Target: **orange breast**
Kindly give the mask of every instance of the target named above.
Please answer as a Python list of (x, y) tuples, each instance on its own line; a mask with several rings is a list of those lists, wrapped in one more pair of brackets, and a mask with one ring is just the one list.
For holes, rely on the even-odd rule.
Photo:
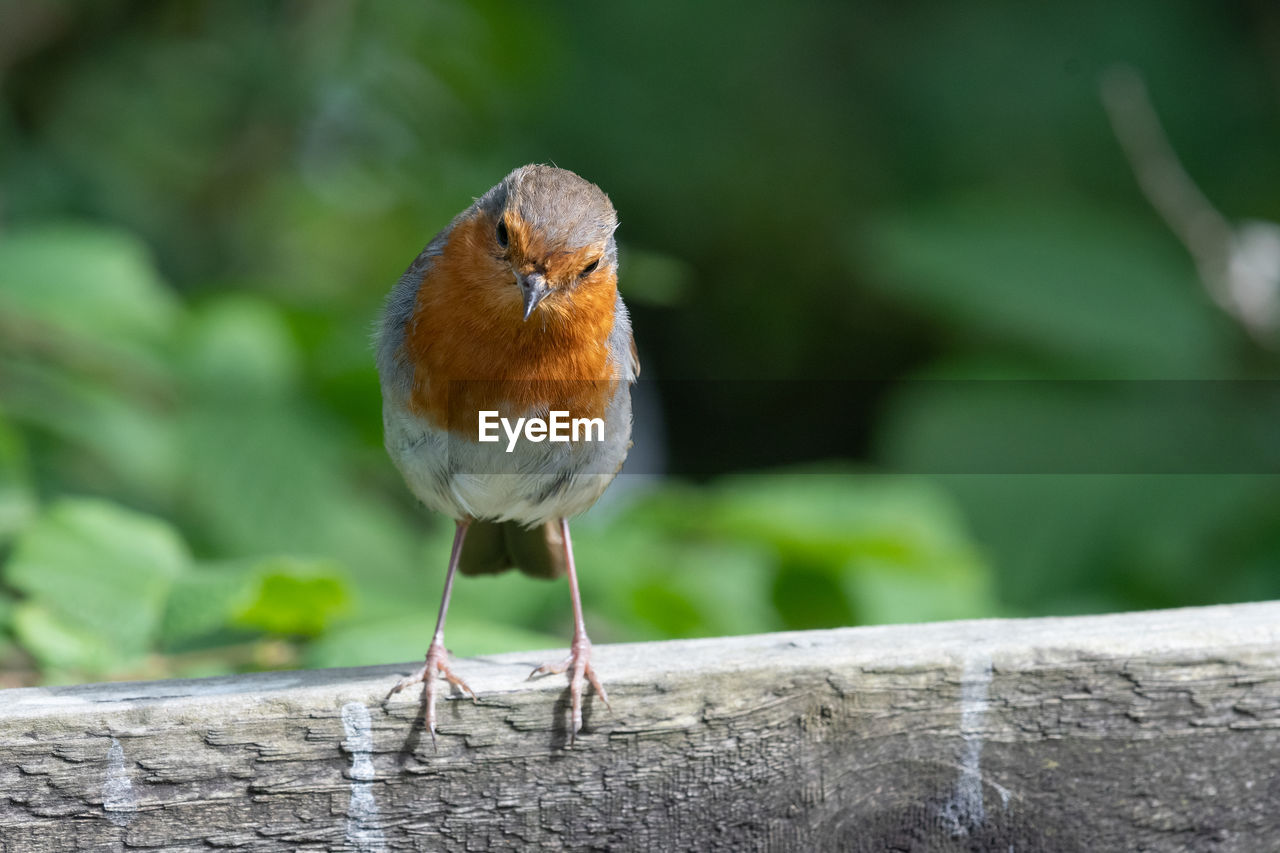
[(521, 298), (508, 262), (492, 253), (487, 219), (479, 215), (457, 225), (442, 253), (431, 266), (421, 285), (404, 345), (415, 372), (410, 404), (415, 413), (438, 426), (474, 437), (480, 410), (497, 410), (505, 417), (516, 417), (532, 410), (567, 410), (571, 417), (602, 417), (619, 380), (608, 349), (617, 291), (614, 276), (601, 274), (579, 283), (571, 292), (553, 293), (539, 305), (527, 322), (523, 320)]

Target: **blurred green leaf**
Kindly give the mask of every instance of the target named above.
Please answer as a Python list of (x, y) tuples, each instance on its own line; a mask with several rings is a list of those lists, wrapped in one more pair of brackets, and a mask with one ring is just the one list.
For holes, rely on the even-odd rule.
[[(278, 311), (256, 298), (237, 297), (218, 301), (197, 312), (183, 355), (193, 374), (192, 396), (181, 416), (179, 433), (186, 451), (182, 473), (184, 510), (199, 539), (214, 543), (219, 554), (315, 554), (336, 560), (345, 566), (360, 566), (361, 578), (375, 584), (386, 577), (402, 592), (416, 585), (414, 534), (386, 496), (358, 479), (364, 459), (351, 458), (359, 443), (330, 412), (301, 394), (298, 347)], [(391, 467), (380, 452), (376, 462), (383, 471)], [(377, 419), (376, 405), (368, 414)]]
[(352, 608), (352, 588), (337, 564), (327, 560), (282, 556), (201, 565), (175, 582), (165, 613), (162, 633), (166, 647), (176, 650), (202, 647), (263, 632), (288, 637), (312, 637), (322, 633)]
[(174, 458), (168, 409), (173, 379), (166, 349), (181, 311), (178, 301), (160, 279), (143, 244), (131, 234), (102, 226), (63, 224), (16, 229), (0, 240), (0, 381), (4, 382), (6, 412), (17, 421), (51, 432), (73, 451), (53, 461), (67, 481), (82, 490), (109, 490), (102, 480), (123, 481), (133, 496), (159, 504), (169, 498)]
[[(683, 625), (669, 613), (651, 607), (647, 616), (637, 607), (637, 615), (659, 630), (655, 638), (711, 636), (758, 633), (779, 629), (785, 624), (770, 599), (770, 585), (777, 571), (773, 556), (768, 550), (731, 541), (696, 541), (680, 543), (677, 560), (653, 560), (664, 551), (660, 548), (638, 552), (636, 563), (649, 562), (649, 570), (638, 575), (651, 589), (659, 588), (683, 602), (687, 618)], [(656, 541), (669, 538), (665, 531), (655, 530), (651, 534)]]
[(989, 568), (977, 552), (952, 505), (940, 490), (923, 480), (903, 477), (781, 473), (725, 478), (717, 487), (717, 496), (701, 523), (731, 540), (768, 543), (778, 553), (779, 571), (773, 581), (771, 596), (787, 628), (835, 627), (856, 622), (879, 623), (902, 617), (903, 589), (931, 587), (937, 590), (966, 590), (966, 597), (951, 602), (954, 608), (939, 607), (937, 594), (918, 601), (917, 618), (943, 618), (992, 612), (994, 608)]
[[(467, 622), (500, 623), (532, 629), (556, 626), (568, 613), (568, 590), (563, 583), (534, 580), (517, 572), (460, 579), (452, 599), (450, 626)], [(433, 622), (443, 583), (450, 545), (449, 539), (441, 535), (429, 550), (432, 557), (417, 569), (425, 581), (416, 598), (405, 601), (402, 595), (400, 612), (414, 613), (420, 620)]]
[(877, 274), (872, 283), (888, 294), (916, 304), (982, 340), (994, 334), (1007, 344), (1057, 361), (1069, 375), (1093, 378), (1220, 378), (1228, 369), (1228, 325), (1212, 308), (1190, 262), (1167, 236), (1067, 196), (1041, 196), (1031, 199), (990, 195), (954, 199), (881, 218), (859, 235), (857, 255), (866, 255)]
[(119, 668), (129, 662), (116, 648), (104, 642), (99, 634), (62, 617), (50, 607), (37, 602), (23, 602), (14, 609), (12, 630), (25, 649), (36, 658), (47, 676), (62, 673), (58, 680), (80, 681), (72, 673), (106, 673)]
[(940, 491), (922, 479), (885, 476), (794, 472), (728, 476), (715, 483), (715, 497), (698, 525), (739, 541), (764, 541), (776, 547), (787, 557), (840, 566), (852, 558), (868, 556), (907, 564), (923, 564), (960, 553), (968, 555), (970, 547), (957, 513)]
[(0, 549), (4, 548), (18, 532), (22, 530), (35, 515), (37, 508), (36, 498), (31, 487), (25, 447), (21, 434), (0, 415)]
[(262, 400), (251, 397), (229, 403), (216, 397), (197, 403), (186, 415), (182, 439), (189, 452), (186, 458), (186, 501), (205, 534), (231, 554), (288, 553), (298, 550), (327, 553), (334, 542), (333, 524), (347, 500), (348, 486), (339, 474), (340, 450), (324, 417), (289, 407), (288, 401)]
[(852, 625), (858, 622), (854, 605), (842, 586), (840, 576), (826, 567), (800, 564), (785, 566), (777, 573), (772, 589), (772, 598), (785, 627), (791, 630), (821, 629)]
[(252, 561), (235, 561), (230, 563), (202, 564), (176, 578), (165, 608), (161, 628), (162, 648), (167, 651), (178, 651), (206, 644), (201, 641), (220, 639), (232, 625), (236, 613), (253, 602), (258, 582)]
[[(1222, 472), (1265, 470), (1275, 453), (1273, 400), (1244, 383), (997, 381), (947, 379), (903, 383), (887, 404), (878, 445), (881, 458), (894, 470), (938, 471), (937, 483), (954, 495), (999, 569), (997, 586), (1006, 604), (1023, 612), (1097, 612), (1257, 597), (1257, 593), (1227, 592), (1244, 578), (1280, 577), (1280, 571), (1264, 572), (1243, 562), (1258, 529), (1247, 531), (1242, 521), (1266, 506), (1274, 485), (1270, 478)], [(988, 376), (1010, 375), (987, 364)], [(959, 367), (951, 375), (973, 374)]]
[(686, 596), (658, 580), (634, 585), (632, 592), (632, 606), (637, 617), (655, 628), (662, 636), (692, 636), (704, 625), (697, 605)]
[(238, 400), (247, 396), (291, 394), (296, 390), (301, 374), (299, 353), (281, 313), (262, 298), (245, 294), (223, 296), (202, 305), (192, 315), (183, 335), (183, 366), (186, 379), (205, 394), (223, 394)]
[(4, 571), (7, 583), (27, 597), (14, 626), (19, 639), (38, 659), (55, 665), (102, 673), (126, 665), (148, 652), (158, 633), (165, 603), (174, 579), (190, 569), (190, 557), (178, 533), (165, 522), (103, 501), (83, 499), (64, 499), (52, 505), (22, 534)]
[(1273, 434), (1280, 406), (1267, 387), (1248, 383), (1194, 381), (1078, 381), (954, 379), (900, 382), (885, 407), (877, 453), (893, 470), (950, 473), (1031, 474), (1038, 473), (1246, 472), (1267, 470), (1280, 456)]
[[(13, 619), (16, 608), (16, 603), (13, 597), (5, 590), (0, 590), (0, 629), (8, 629)], [(5, 651), (12, 651), (12, 644), (7, 642), (7, 640), (0, 640), (0, 660), (3, 660)]]
[(105, 489), (104, 480), (157, 505), (172, 499), (181, 453), (171, 412), (101, 382), (42, 363), (16, 362), (1, 366), (11, 385), (4, 403), (16, 420), (45, 431), (62, 442), (60, 453), (47, 463), (68, 483), (83, 489)]
[[(781, 625), (769, 595), (777, 561), (770, 548), (707, 536), (705, 531), (682, 534), (651, 522), (662, 513), (654, 505), (668, 503), (666, 490), (648, 496), (637, 512), (625, 512), (601, 527), (583, 524), (575, 535), (575, 551), (585, 609), (592, 618), (593, 634), (603, 641), (622, 639), (653, 639), (761, 632)], [(567, 589), (558, 591), (553, 611), (566, 631), (570, 629)], [(682, 489), (672, 491), (676, 504), (684, 504), (687, 498)]]
[(146, 247), (134, 236), (121, 230), (94, 225), (63, 224), (34, 227), (9, 232), (0, 242), (0, 310), (16, 312), (24, 317), (83, 338), (120, 344), (159, 343), (169, 334), (180, 312), (177, 301), (158, 277)]
[(314, 636), (323, 632), (334, 619), (348, 611), (351, 603), (349, 589), (338, 567), (331, 562), (302, 560), (294, 557), (281, 557), (263, 561), (255, 567), (256, 585), (253, 599), (235, 613), (234, 624), (286, 636)]
[[(354, 666), (421, 661), (429, 644), (435, 621), (434, 607), (417, 613), (366, 620), (337, 627), (327, 632), (308, 647), (305, 659), (308, 666), (323, 667)], [(469, 656), (535, 649), (552, 649), (568, 645), (568, 638), (529, 630), (503, 621), (474, 618), (463, 620), (451, 620), (446, 631), (446, 646), (457, 656)], [(532, 661), (531, 668), (544, 662)]]
[(856, 603), (862, 623), (877, 624), (933, 621), (999, 616), (995, 595), (996, 588), (990, 573), (961, 563), (931, 571), (914, 570), (898, 564), (868, 562), (856, 566), (844, 576), (846, 593)]
[(652, 493), (604, 526), (581, 524), (575, 542), (586, 610), (624, 637), (654, 637), (747, 633), (790, 628), (814, 628), (887, 621), (901, 611), (905, 596), (893, 593), (918, 584), (946, 591), (922, 598), (920, 612), (931, 618), (990, 613), (995, 607), (989, 571), (945, 494), (924, 480), (884, 476), (783, 471), (729, 477), (698, 491), (673, 482)]
[[(1182, 606), (1186, 601), (1223, 602), (1280, 595), (1280, 566), (1271, 525), (1276, 509), (1275, 478), (1252, 475), (1212, 475), (1029, 474), (1017, 476), (970, 474), (935, 478), (966, 512), (975, 534), (998, 567), (997, 586), (1007, 607), (1025, 614), (1106, 612), (1129, 608)], [(1255, 583), (1246, 595), (1242, 583)]]

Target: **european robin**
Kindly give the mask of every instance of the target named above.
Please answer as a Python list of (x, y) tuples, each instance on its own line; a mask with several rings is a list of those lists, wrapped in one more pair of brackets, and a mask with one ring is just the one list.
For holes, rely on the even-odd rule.
[[(427, 724), (434, 743), (436, 675), (475, 698), (474, 692), (450, 669), (442, 637), (455, 573), (482, 574), (517, 568), (535, 577), (554, 578), (567, 573), (575, 625), (570, 651), (565, 661), (536, 668), (530, 677), (567, 671), (571, 701), (570, 740), (581, 730), (584, 681), (608, 704), (606, 693), (590, 664), (591, 644), (585, 629), (568, 521), (593, 505), (616, 475), (630, 447), (630, 385), (640, 372), (629, 317), (617, 287), (616, 211), (599, 187), (565, 169), (533, 164), (512, 171), (431, 240), (388, 295), (376, 344), (387, 451), (413, 493), (429, 508), (454, 519), (456, 527), (435, 629), (422, 669), (398, 682), (389, 695), (422, 681), (424, 685)], [(562, 419), (561, 441), (554, 436), (557, 412)]]

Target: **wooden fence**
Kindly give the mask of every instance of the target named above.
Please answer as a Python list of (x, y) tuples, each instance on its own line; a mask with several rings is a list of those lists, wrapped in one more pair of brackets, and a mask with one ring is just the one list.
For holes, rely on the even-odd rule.
[(543, 654), (526, 652), (457, 662), (482, 699), (442, 701), (438, 749), (421, 728), (418, 690), (381, 701), (405, 665), (147, 683), (124, 683), (0, 691), (0, 844), (4, 851), (122, 850), (370, 851), (520, 849), (878, 851), (1280, 851), (1280, 602), (1079, 618), (981, 621), (851, 629), (649, 644), (597, 646), (595, 662), (610, 692), (613, 711), (588, 698), (585, 731), (566, 749), (564, 679), (524, 680)]

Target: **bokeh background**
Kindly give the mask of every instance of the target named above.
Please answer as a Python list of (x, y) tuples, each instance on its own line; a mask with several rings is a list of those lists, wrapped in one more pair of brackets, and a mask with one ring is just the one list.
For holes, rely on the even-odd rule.
[[(607, 189), (620, 212), (624, 294), (634, 314), (642, 362), (635, 465), (575, 528), (588, 626), (599, 642), (968, 617), (1082, 613), (1280, 597), (1280, 483), (1273, 464), (1133, 466), (1132, 452), (1163, 433), (1161, 415), (1128, 412), (1118, 433), (1060, 396), (1072, 380), (1234, 382), (1277, 378), (1274, 290), (1280, 279), (1280, 7), (1269, 0), (1027, 3), (707, 3), (191, 2), (2, 2), (0, 13), (0, 662), (3, 685), (409, 661), (426, 649), (452, 527), (416, 506), (383, 452), (370, 334), (386, 291), (434, 232), (514, 166), (540, 160), (573, 169)], [(566, 646), (571, 626), (566, 586), (508, 576), (460, 581), (446, 637), (457, 655)], [(1275, 420), (1209, 418), (1198, 437), (1226, 447), (1275, 447)], [(1088, 445), (1088, 465), (999, 465), (1010, 447)], [(1160, 211), (1161, 192), (1190, 211), (1218, 211), (1181, 235)]]

